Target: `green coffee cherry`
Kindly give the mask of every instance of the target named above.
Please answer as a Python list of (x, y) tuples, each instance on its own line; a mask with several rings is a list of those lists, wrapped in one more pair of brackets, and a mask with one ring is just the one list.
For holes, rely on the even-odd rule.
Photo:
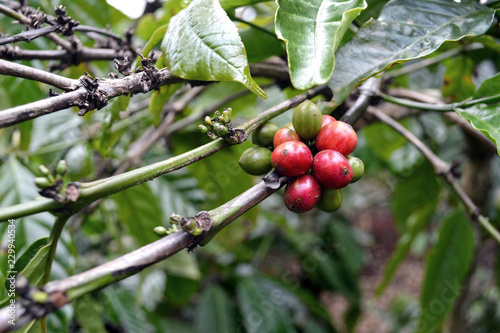
[(275, 133), (281, 128), (275, 124), (271, 122), (266, 122), (261, 126), (254, 131), (252, 135), (252, 142), (257, 145), (264, 147), (269, 147), (273, 145), (273, 140)]
[(323, 187), (321, 192), (321, 196), (319, 201), (316, 207), (321, 210), (327, 212), (333, 212), (337, 210), (341, 207), (342, 201), (342, 195), (340, 189), (330, 189)]
[(309, 100), (305, 100), (295, 108), (292, 118), (293, 126), (301, 138), (309, 140), (314, 139), (319, 132), (321, 128), (322, 122), (322, 115), (321, 111), (318, 106)]
[(271, 158), (272, 152), (268, 148), (256, 146), (246, 150), (241, 156), (238, 162), (243, 170), (249, 174), (254, 175), (263, 175), (267, 173), (272, 169)]
[(348, 156), (347, 158), (350, 164), (353, 171), (353, 176), (350, 182), (351, 183), (357, 182), (363, 176), (364, 172), (364, 163), (359, 158), (352, 156)]

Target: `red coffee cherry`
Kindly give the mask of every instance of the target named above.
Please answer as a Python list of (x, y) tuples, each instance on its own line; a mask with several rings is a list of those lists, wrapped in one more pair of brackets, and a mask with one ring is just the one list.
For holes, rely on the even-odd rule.
[(340, 152), (332, 150), (323, 150), (316, 154), (314, 158), (312, 169), (313, 174), (321, 185), (327, 188), (334, 189), (339, 189), (348, 185), (353, 177), (353, 172), (349, 161)]
[(288, 128), (280, 128), (282, 129), (278, 130), (274, 136), (273, 140), (273, 144), (275, 148), (281, 144), (285, 142), (292, 141), (301, 141), (301, 139), (299, 135), (293, 130)]
[(286, 186), (284, 194), (284, 202), (286, 206), (290, 211), (300, 213), (308, 211), (315, 207), (320, 199), (321, 195), (321, 187), (317, 180), (311, 174), (305, 174), (294, 179)]
[(322, 128), (327, 125), (331, 123), (336, 121), (337, 120), (333, 117), (329, 115), (323, 115), (322, 118), (322, 123), (321, 128)]
[(335, 150), (346, 156), (353, 152), (356, 147), (357, 143), (357, 135), (352, 126), (344, 122), (340, 121), (336, 121), (329, 124), (322, 128), (316, 137), (316, 141), (315, 143), (316, 147), (319, 151), (326, 150)]
[(313, 158), (311, 151), (305, 144), (299, 141), (289, 141), (283, 143), (276, 147), (272, 154), (271, 159), (272, 166), (280, 173), (287, 176), (298, 176), (307, 173), (312, 164)]

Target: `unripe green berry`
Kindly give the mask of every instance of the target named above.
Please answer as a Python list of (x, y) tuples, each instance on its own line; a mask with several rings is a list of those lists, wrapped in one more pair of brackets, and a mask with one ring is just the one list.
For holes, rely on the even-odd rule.
[(68, 168), (67, 164), (65, 160), (60, 160), (57, 165), (56, 168), (56, 173), (61, 176), (65, 175), (68, 170)]
[(36, 186), (41, 189), (49, 187), (53, 184), (52, 183), (48, 178), (44, 177), (36, 177), (34, 181)]
[(51, 175), (51, 173), (49, 169), (45, 166), (44, 165), (40, 165), (39, 164), (38, 169), (42, 175), (47, 176)]
[(227, 127), (224, 126), (220, 124), (215, 128), (217, 134), (219, 137), (223, 137), (227, 135), (228, 131)]
[(158, 226), (154, 228), (153, 231), (157, 236), (162, 237), (167, 236), (169, 233), (167, 229), (163, 226)]
[(198, 128), (202, 134), (204, 134), (208, 133), (209, 129), (204, 125), (199, 125)]

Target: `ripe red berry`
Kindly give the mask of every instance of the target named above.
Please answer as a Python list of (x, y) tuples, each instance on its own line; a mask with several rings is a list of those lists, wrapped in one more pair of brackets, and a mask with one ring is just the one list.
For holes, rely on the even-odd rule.
[(292, 141), (301, 141), (301, 139), (299, 135), (293, 130), (288, 128), (280, 128), (282, 129), (278, 130), (274, 136), (273, 140), (273, 144), (275, 148), (281, 144), (285, 142)]
[(281, 144), (273, 151), (271, 158), (271, 162), (276, 171), (286, 176), (298, 176), (307, 173), (311, 167), (313, 159), (310, 149), (303, 143), (299, 141), (289, 141)]
[(340, 152), (332, 150), (323, 150), (316, 154), (314, 158), (312, 169), (313, 174), (321, 185), (327, 188), (334, 189), (339, 189), (348, 185), (352, 179), (353, 173), (350, 163)]
[(320, 199), (321, 195), (321, 187), (317, 180), (311, 174), (307, 174), (300, 176), (290, 182), (285, 189), (284, 196), (284, 202), (287, 208), (293, 212), (300, 213), (308, 211), (315, 207)]
[(322, 118), (322, 123), (321, 128), (322, 128), (327, 125), (331, 123), (336, 121), (337, 120), (333, 117), (329, 115), (323, 115)]
[(319, 151), (326, 150), (335, 150), (346, 156), (353, 152), (356, 147), (357, 143), (357, 135), (352, 126), (344, 122), (340, 121), (336, 121), (329, 124), (322, 128), (316, 137), (316, 141), (315, 143), (316, 147)]

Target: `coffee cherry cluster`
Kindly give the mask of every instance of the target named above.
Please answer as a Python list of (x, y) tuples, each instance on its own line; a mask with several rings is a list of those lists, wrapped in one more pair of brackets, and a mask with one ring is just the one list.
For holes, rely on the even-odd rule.
[[(330, 212), (336, 211), (341, 205), (342, 199), (341, 189), (361, 178), (364, 172), (363, 162), (358, 158), (350, 155), (357, 146), (357, 135), (351, 126), (328, 115), (322, 115), (320, 110), (313, 102), (306, 100), (294, 110), (292, 122), (279, 129), (274, 124), (266, 123), (254, 135), (254, 143), (270, 145), (269, 133), (274, 131), (272, 142), (274, 149), (271, 154), (268, 148), (256, 146), (249, 149), (243, 153), (239, 161), (242, 168), (250, 174), (263, 174), (270, 171), (272, 167), (278, 172), (286, 176), (294, 177), (285, 188), (284, 197), (284, 203), (289, 210), (299, 213), (308, 211), (316, 207), (323, 211)], [(267, 138), (265, 142), (260, 142), (260, 132), (265, 132)]]

